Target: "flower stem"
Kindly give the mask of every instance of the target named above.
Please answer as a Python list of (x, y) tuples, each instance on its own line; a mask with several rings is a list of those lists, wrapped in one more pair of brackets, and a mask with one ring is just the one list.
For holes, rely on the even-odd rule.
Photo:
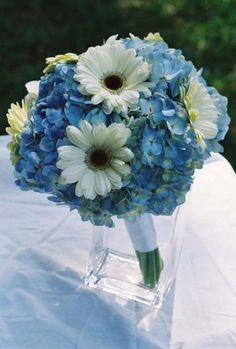
[(154, 250), (149, 252), (143, 252), (135, 251), (138, 259), (141, 272), (142, 272), (144, 284), (150, 288), (155, 288), (159, 280), (160, 275), (163, 268), (163, 261), (160, 255), (158, 247)]

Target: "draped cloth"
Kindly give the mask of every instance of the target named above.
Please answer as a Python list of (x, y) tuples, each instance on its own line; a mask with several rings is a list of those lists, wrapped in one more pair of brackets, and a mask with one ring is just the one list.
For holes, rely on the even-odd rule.
[(189, 204), (187, 224), (180, 263), (175, 284), (168, 296), (166, 303), (160, 312), (152, 308), (93, 289), (86, 288), (83, 281), (88, 260), (92, 227), (90, 223), (81, 221), (77, 212), (69, 212), (68, 207), (55, 205), (47, 200), (47, 195), (29, 191), (24, 193), (14, 183), (13, 169), (10, 162), (6, 144), (9, 138), (3, 135), (0, 139), (0, 349), (168, 349), (208, 349), (215, 348), (219, 349), (236, 348), (236, 177), (232, 168), (222, 155), (214, 155), (205, 164), (203, 169), (196, 171)]

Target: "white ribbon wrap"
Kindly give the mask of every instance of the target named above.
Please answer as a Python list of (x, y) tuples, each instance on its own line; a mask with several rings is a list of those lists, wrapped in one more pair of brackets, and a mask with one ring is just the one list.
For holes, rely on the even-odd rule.
[(125, 220), (125, 222), (130, 238), (135, 250), (141, 252), (149, 252), (155, 250), (157, 247), (156, 235), (155, 228), (153, 222), (152, 215), (150, 214), (145, 213), (134, 221), (133, 222), (131, 221)]

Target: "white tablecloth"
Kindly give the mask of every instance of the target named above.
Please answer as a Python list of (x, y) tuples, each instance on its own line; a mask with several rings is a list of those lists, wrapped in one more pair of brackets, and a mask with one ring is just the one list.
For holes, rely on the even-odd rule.
[(22, 192), (14, 183), (13, 170), (10, 164), (8, 152), (5, 148), (8, 137), (0, 137), (0, 349), (169, 349), (197, 349), (212, 348), (221, 349), (236, 348), (236, 176), (228, 162), (221, 155), (216, 155), (196, 174), (191, 196), (191, 203), (180, 266), (178, 272), (176, 284), (169, 295), (166, 304), (160, 313), (133, 302), (128, 302), (97, 290), (89, 290), (83, 286), (83, 279), (88, 257), (91, 234), (91, 224), (81, 222), (76, 212), (70, 213), (67, 207), (58, 206), (46, 200), (46, 195), (32, 192)]

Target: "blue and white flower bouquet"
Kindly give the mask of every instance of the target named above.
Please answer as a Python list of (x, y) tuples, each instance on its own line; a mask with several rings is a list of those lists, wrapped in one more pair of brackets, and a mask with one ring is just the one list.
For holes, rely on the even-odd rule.
[[(195, 169), (201, 168), (211, 152), (220, 152), (224, 149), (219, 143), (224, 137), (228, 129), (227, 99), (219, 94), (215, 88), (207, 86), (201, 71), (197, 71), (192, 62), (186, 60), (180, 50), (170, 49), (158, 33), (149, 33), (147, 37), (141, 39), (131, 34), (127, 39), (118, 39), (116, 35), (111, 37), (101, 46), (91, 47), (80, 55), (69, 53), (48, 58), (44, 74), (39, 81), (30, 82), (26, 86), (28, 93), (21, 104), (12, 104), (8, 112), (9, 127), (7, 131), (12, 137), (9, 146), (12, 162), (15, 168), (16, 184), (23, 190), (32, 189), (36, 191), (50, 193), (49, 200), (69, 205), (71, 210), (77, 210), (83, 221), (89, 220), (94, 225), (113, 226), (113, 215), (130, 222), (147, 213), (154, 215), (171, 215), (177, 206), (183, 203), (192, 183)], [(156, 286), (162, 267), (162, 261), (157, 248), (155, 246), (144, 252), (136, 251), (146, 284), (151, 287)], [(147, 274), (150, 262), (148, 256), (156, 263), (156, 277), (150, 279)]]

